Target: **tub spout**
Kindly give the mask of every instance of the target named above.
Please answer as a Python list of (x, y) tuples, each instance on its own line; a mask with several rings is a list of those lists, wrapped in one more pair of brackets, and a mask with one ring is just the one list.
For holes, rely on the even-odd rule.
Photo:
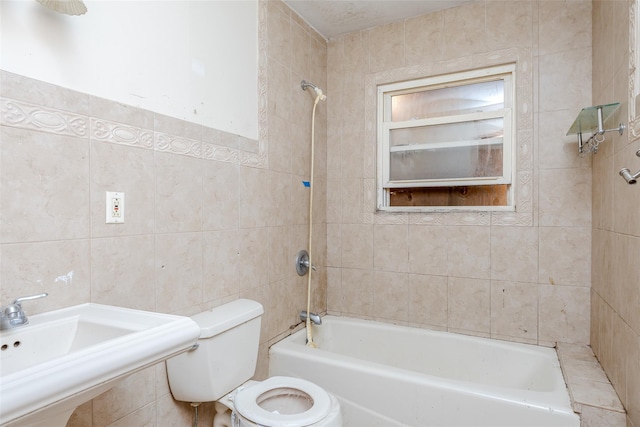
[[(312, 323), (316, 325), (321, 325), (322, 321), (320, 315), (312, 312), (313, 313), (310, 313), (309, 317)], [(307, 311), (303, 309), (300, 313), (300, 319), (302, 322), (306, 322), (307, 318)]]

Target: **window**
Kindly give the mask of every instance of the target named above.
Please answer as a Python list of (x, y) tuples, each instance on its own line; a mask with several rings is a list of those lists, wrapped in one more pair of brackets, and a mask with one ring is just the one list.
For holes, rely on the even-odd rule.
[(435, 208), (501, 210), (513, 207), (514, 145), (514, 64), (378, 86), (378, 208), (385, 210), (431, 210)]

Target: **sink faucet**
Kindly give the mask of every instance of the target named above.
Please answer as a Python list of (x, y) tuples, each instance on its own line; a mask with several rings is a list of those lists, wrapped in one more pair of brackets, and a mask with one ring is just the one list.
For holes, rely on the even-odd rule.
[(28, 324), (28, 319), (21, 306), (22, 302), (46, 297), (49, 294), (45, 292), (39, 294), (21, 297), (16, 298), (12, 303), (3, 308), (0, 308), (0, 330), (9, 329)]

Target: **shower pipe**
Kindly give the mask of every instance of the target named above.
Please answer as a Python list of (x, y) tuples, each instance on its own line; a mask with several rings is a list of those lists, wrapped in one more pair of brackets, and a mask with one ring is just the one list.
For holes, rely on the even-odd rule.
[[(312, 262), (312, 242), (313, 220), (313, 203), (314, 181), (314, 165), (315, 143), (315, 115), (317, 104), (321, 101), (325, 101), (327, 97), (323, 94), (322, 90), (312, 83), (302, 80), (301, 85), (302, 90), (313, 89), (316, 95), (313, 107), (312, 114), (311, 139), (311, 154), (310, 179), (309, 183), (310, 188), (309, 205), (309, 231), (308, 238), (309, 260), (309, 265), (307, 285), (307, 313), (311, 313), (310, 309), (311, 301), (311, 294), (312, 272), (314, 270)], [(305, 321), (307, 340), (306, 345), (310, 347), (317, 347), (313, 341), (311, 326), (311, 315), (307, 315)]]

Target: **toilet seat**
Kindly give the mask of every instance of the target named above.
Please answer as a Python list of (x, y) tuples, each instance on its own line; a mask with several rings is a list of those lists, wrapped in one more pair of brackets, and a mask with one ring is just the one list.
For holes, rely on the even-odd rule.
[[(319, 422), (330, 413), (332, 404), (330, 397), (324, 389), (308, 381), (291, 377), (280, 377), (276, 376), (267, 379), (255, 385), (239, 390), (233, 399), (235, 408), (240, 415), (253, 422), (263, 426), (278, 427), (302, 427), (312, 425)], [(295, 413), (287, 414), (261, 408), (260, 403), (280, 396), (285, 399), (289, 396), (293, 396), (293, 400), (303, 400), (310, 397), (309, 408), (304, 407)]]

